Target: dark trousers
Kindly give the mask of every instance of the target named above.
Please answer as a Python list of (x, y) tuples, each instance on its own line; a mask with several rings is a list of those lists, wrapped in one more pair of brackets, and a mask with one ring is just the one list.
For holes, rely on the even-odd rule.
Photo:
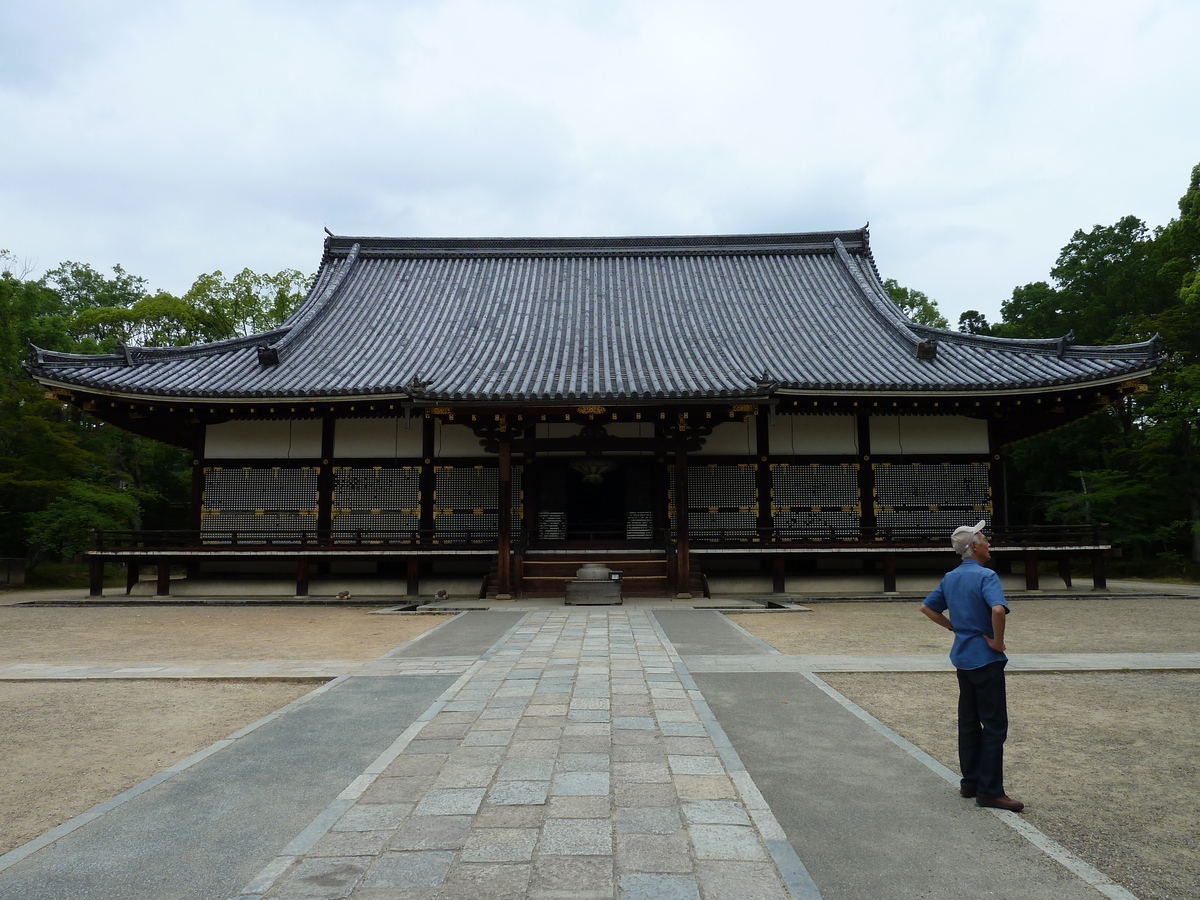
[(1004, 795), (1003, 774), (1003, 745), (1007, 736), (1008, 724), (1004, 668), (1007, 661), (1001, 660), (976, 669), (957, 670), (960, 691), (958, 712), (959, 726), (959, 754), (963, 786), (974, 786), (980, 796), (995, 797)]

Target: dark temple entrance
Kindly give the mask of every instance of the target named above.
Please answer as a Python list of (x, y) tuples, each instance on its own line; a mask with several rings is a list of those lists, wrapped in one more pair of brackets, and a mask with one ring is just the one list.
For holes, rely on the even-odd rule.
[(608, 542), (651, 541), (654, 529), (654, 483), (652, 463), (648, 460), (604, 457), (602, 465), (593, 460), (563, 459), (538, 463), (538, 542), (571, 541)]

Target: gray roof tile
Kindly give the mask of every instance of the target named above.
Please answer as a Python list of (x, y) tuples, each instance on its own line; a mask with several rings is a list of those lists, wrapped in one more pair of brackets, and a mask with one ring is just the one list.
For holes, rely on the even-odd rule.
[[(664, 238), (502, 239), (402, 239), (330, 237), (310, 296), (284, 326), (264, 335), (184, 348), (131, 348), (124, 354), (85, 356), (40, 351), (31, 371), (40, 379), (113, 394), (232, 399), (418, 395), (433, 400), (521, 399), (526, 400), (627, 399), (761, 396), (763, 374), (782, 391), (924, 392), (1003, 391), (1113, 380), (1146, 372), (1160, 357), (1155, 342), (1117, 347), (1060, 347), (1058, 339), (1027, 341), (972, 336), (915, 325), (886, 297), (863, 231), (810, 234)], [(262, 366), (256, 352), (262, 342), (278, 349), (279, 365)], [(939, 345), (935, 360), (918, 360), (916, 345), (933, 337)], [(421, 392), (408, 389), (415, 379), (426, 384)]]

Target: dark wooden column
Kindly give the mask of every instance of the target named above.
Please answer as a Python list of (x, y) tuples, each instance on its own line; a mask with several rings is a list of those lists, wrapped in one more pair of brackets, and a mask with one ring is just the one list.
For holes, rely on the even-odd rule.
[(1070, 555), (1065, 553), (1058, 556), (1058, 566), (1059, 574), (1067, 588), (1072, 587), (1072, 576)]
[(755, 480), (757, 500), (757, 529), (759, 540), (765, 543), (773, 540), (772, 492), (772, 474), (770, 466), (769, 427), (769, 408), (760, 404), (756, 418), (756, 467)]
[(419, 521), (418, 526), (422, 543), (432, 541), (434, 526), (434, 497), (436, 482), (434, 468), (434, 454), (436, 419), (427, 412), (422, 424), (422, 461), (419, 485), (420, 496), (419, 503)]
[(858, 453), (857, 457), (858, 467), (858, 487), (860, 499), (860, 538), (865, 541), (873, 541), (876, 535), (875, 530), (877, 525), (874, 504), (874, 472), (871, 466), (870, 416), (866, 413), (857, 413), (856, 418)]
[(1027, 550), (1025, 554), (1025, 579), (1027, 591), (1036, 591), (1040, 590), (1039, 583), (1039, 560), (1037, 550)]
[(497, 540), (498, 544), (497, 585), (497, 600), (511, 600), (511, 502), (512, 496), (511, 473), (511, 439), (508, 433), (503, 433), (499, 442), (498, 479), (498, 519)]
[(409, 557), (406, 562), (406, 595), (413, 597), (419, 596), (420, 586), (420, 569), (418, 557)]
[(192, 462), (191, 490), (189, 516), (189, 528), (194, 531), (200, 531), (202, 523), (203, 496), (205, 485), (205, 470), (204, 461), (200, 456), (196, 456)]
[(1107, 586), (1105, 564), (1105, 550), (1095, 550), (1092, 554), (1092, 568), (1093, 590), (1107, 590)]
[(103, 596), (104, 579), (104, 560), (93, 556), (88, 558), (89, 580), (89, 597), (94, 598), (98, 598)]
[[(202, 525), (203, 496), (205, 485), (205, 469), (203, 457), (200, 452), (196, 452), (192, 462), (190, 507), (189, 511), (188, 528), (199, 535)], [(200, 563), (193, 559), (187, 562), (187, 578), (198, 578), (200, 573)], [(199, 546), (201, 539), (197, 536), (195, 543)]]
[(897, 564), (896, 554), (892, 553), (884, 553), (883, 558), (884, 593), (897, 593), (896, 573)]
[(307, 557), (302, 557), (296, 560), (296, 581), (295, 596), (307, 596), (309, 592), (309, 561)]
[(689, 599), (690, 569), (688, 514), (689, 507), (688, 486), (688, 466), (685, 434), (681, 431), (677, 433), (675, 456), (675, 482), (674, 486), (676, 521), (676, 568), (677, 572), (676, 581), (677, 597), (681, 599)]
[(1000, 421), (995, 419), (987, 419), (989, 448), (989, 485), (993, 510), (990, 524), (993, 532), (1008, 530), (1009, 526), (1006, 496), (1006, 478), (1005, 463), (1000, 454), (999, 431)]
[(160, 557), (157, 563), (157, 577), (156, 594), (159, 596), (168, 596), (170, 592), (170, 572), (171, 566), (169, 561)]
[(326, 546), (332, 542), (331, 534), (333, 515), (334, 471), (334, 444), (336, 420), (330, 415), (325, 415), (322, 420), (321, 461), (318, 473), (318, 494), (317, 521), (318, 543)]

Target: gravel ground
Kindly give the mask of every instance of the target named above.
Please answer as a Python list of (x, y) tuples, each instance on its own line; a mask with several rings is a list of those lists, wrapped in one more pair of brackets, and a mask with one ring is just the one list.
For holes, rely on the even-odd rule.
[[(1026, 800), (1028, 820), (1146, 900), (1200, 900), (1200, 815), (1194, 806), (1200, 783), (1195, 747), (1200, 745), (1200, 673), (1010, 674), (1012, 724), (1007, 763), (1010, 792)], [(10, 849), (302, 695), (314, 684), (146, 681), (0, 683), (0, 784), (0, 852)], [(166, 607), (0, 608), (0, 663), (141, 662), (375, 658), (445, 620), (438, 616), (379, 616), (356, 608)], [(1136, 600), (1099, 597), (1086, 600), (1015, 600), (1007, 637), (1011, 652), (1108, 651), (1113, 652), (1200, 651), (1200, 597)], [(927, 653), (948, 651), (948, 635), (930, 625), (911, 603), (817, 604), (811, 612), (734, 615), (734, 620), (785, 653)], [(956, 686), (952, 675), (838, 673), (826, 681), (954, 769), (954, 718)]]
[[(1007, 790), (1027, 803), (1024, 816), (1047, 834), (1145, 900), (1200, 900), (1200, 815), (1194, 798), (1200, 795), (1200, 672), (1075, 673), (1055, 674), (1009, 673), (1010, 738), (1006, 746)], [(1122, 599), (1100, 598), (1085, 600), (1015, 600), (1005, 636), (1010, 653), (1200, 651), (1200, 598)], [(948, 652), (951, 637), (921, 616), (913, 603), (815, 604), (812, 612), (743, 615), (730, 617), (784, 653), (803, 654)], [(956, 718), (957, 686), (953, 673), (828, 674), (820, 677), (922, 749), (957, 772)]]
[[(0, 852), (6, 852), (236, 731), (317, 687), (310, 683), (131, 680), (72, 682), (0, 682)], [(367, 608), (223, 607), (166, 606), (156, 607), (29, 608), (0, 606), (0, 664), (104, 662), (126, 663), (261, 660), (374, 659), (450, 618), (436, 615), (372, 615)]]

